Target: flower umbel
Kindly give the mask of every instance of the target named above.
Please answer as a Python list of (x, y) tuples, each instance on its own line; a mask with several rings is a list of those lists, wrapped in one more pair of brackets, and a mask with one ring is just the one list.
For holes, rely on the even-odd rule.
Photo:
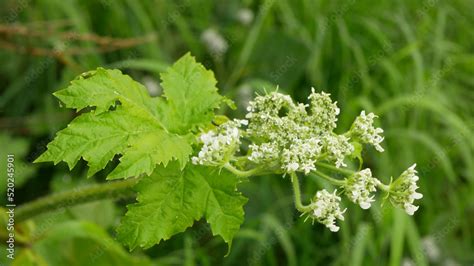
[(229, 121), (221, 125), (215, 129), (201, 135), (200, 140), (203, 144), (198, 156), (192, 157), (192, 162), (195, 164), (217, 166), (225, 164), (236, 151), (238, 151), (240, 144), (240, 140), (241, 134), (239, 128), (243, 125), (247, 124), (247, 120), (232, 120), (234, 121)]
[(376, 186), (380, 181), (372, 176), (371, 169), (367, 168), (355, 173), (349, 178), (346, 179), (346, 183), (344, 187), (347, 197), (353, 202), (360, 205), (361, 209), (366, 209), (370, 208), (372, 202), (374, 202), (374, 195), (371, 195), (371, 193), (376, 191)]
[(380, 144), (384, 139), (380, 134), (383, 133), (383, 129), (379, 128), (375, 128), (373, 124), (374, 120), (377, 116), (372, 113), (366, 115), (365, 111), (361, 111), (360, 115), (356, 118), (354, 122), (350, 131), (351, 135), (359, 139), (363, 143), (367, 143), (373, 145), (377, 151), (382, 152), (384, 151)]
[(414, 200), (423, 198), (423, 195), (415, 191), (418, 187), (416, 183), (419, 179), (417, 175), (417, 171), (415, 170), (416, 164), (414, 164), (403, 172), (397, 180), (393, 182), (390, 186), (390, 198), (393, 204), (402, 207), (409, 215), (413, 215), (414, 213), (419, 207), (414, 205)]
[[(225, 168), (236, 175), (246, 178), (253, 175), (268, 174), (290, 175), (293, 183), (296, 209), (335, 232), (340, 230), (335, 221), (344, 219), (340, 204), (341, 199), (335, 192), (331, 193), (323, 189), (317, 192), (310, 204), (306, 205), (301, 202), (301, 194), (296, 176), (301, 172), (306, 176), (312, 173), (332, 184), (343, 189), (345, 196), (363, 209), (369, 209), (375, 200), (375, 193), (378, 188), (388, 193), (392, 203), (402, 208), (411, 216), (419, 208), (412, 203), (423, 196), (416, 191), (418, 178), (414, 165), (409, 168), (394, 182), (389, 185), (383, 184), (373, 176), (371, 170), (367, 168), (356, 172), (347, 167), (348, 159), (358, 159), (359, 163), (363, 163), (361, 154), (364, 144), (372, 144), (378, 152), (382, 152), (383, 130), (374, 126), (375, 114), (362, 111), (347, 132), (341, 134), (335, 133), (339, 112), (337, 102), (333, 102), (328, 93), (316, 92), (313, 87), (306, 103), (294, 102), (290, 96), (277, 92), (257, 96), (247, 107), (246, 120), (236, 120), (227, 122), (206, 133), (202, 134), (200, 138), (203, 145), (198, 155), (192, 158), (193, 163)], [(335, 172), (344, 175), (344, 179), (334, 178), (329, 172)], [(243, 144), (244, 152), (237, 154), (241, 145), (241, 138), (245, 138)]]
[(324, 189), (317, 192), (311, 204), (312, 210), (309, 214), (309, 218), (310, 217), (318, 222), (323, 224), (333, 232), (337, 232), (339, 229), (339, 227), (335, 225), (336, 219), (345, 220), (343, 215), (346, 210), (347, 209), (341, 210), (340, 205), (341, 198), (336, 195), (336, 189), (332, 194)]
[(311, 109), (311, 122), (315, 124), (320, 130), (327, 131), (331, 131), (336, 127), (337, 117), (341, 111), (337, 106), (337, 102), (333, 102), (330, 97), (330, 94), (324, 92), (318, 93), (315, 92), (314, 88), (312, 88), (312, 92), (308, 98), (311, 103), (310, 111)]
[(328, 154), (329, 159), (335, 161), (335, 166), (339, 168), (342, 166), (348, 166), (344, 162), (345, 157), (349, 155), (354, 151), (354, 146), (349, 143), (349, 139), (342, 135), (327, 135), (322, 137), (326, 153)]

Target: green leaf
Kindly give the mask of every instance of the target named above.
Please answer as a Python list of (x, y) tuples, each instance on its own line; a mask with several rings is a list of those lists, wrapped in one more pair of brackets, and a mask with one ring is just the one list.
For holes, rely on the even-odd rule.
[[(117, 154), (123, 154), (120, 165), (107, 177), (111, 179), (120, 178), (125, 178), (143, 173), (150, 175), (157, 163), (167, 164), (170, 160), (179, 159), (183, 167), (192, 150), (187, 137), (168, 133), (160, 126), (158, 121), (147, 116), (139, 109), (126, 109), (122, 106), (117, 106), (116, 110), (99, 114), (92, 112), (83, 114), (72, 121), (68, 127), (58, 133), (56, 137), (48, 146), (48, 150), (39, 157), (35, 162), (52, 161), (56, 164), (62, 161), (66, 162), (71, 170), (81, 157), (88, 162), (89, 170), (87, 176), (91, 176), (105, 167), (110, 160)], [(148, 146), (144, 147), (143, 142), (147, 140), (153, 141)], [(137, 156), (142, 156), (141, 160), (136, 160)]]
[(132, 249), (138, 246), (148, 248), (178, 233), (183, 232), (195, 222), (203, 217), (210, 223), (213, 235), (220, 235), (230, 247), (235, 233), (239, 230), (244, 218), (243, 206), (247, 200), (236, 189), (238, 178), (224, 170), (201, 166), (188, 165), (182, 172), (174, 161), (165, 168), (161, 168), (152, 175), (144, 178), (134, 187), (138, 193), (137, 203), (128, 206), (128, 210), (118, 229), (118, 239)]
[(213, 110), (217, 108), (225, 99), (217, 93), (216, 80), (212, 71), (206, 69), (200, 64), (196, 63), (194, 58), (188, 52), (161, 76), (162, 81), (161, 85), (164, 91), (164, 96), (167, 100), (167, 104), (162, 110), (164, 114), (163, 118), (167, 127), (173, 132), (183, 133), (207, 123), (212, 120), (214, 114)]
[(151, 175), (157, 164), (167, 165), (172, 160), (178, 160), (183, 169), (192, 153), (192, 145), (195, 139), (190, 132), (198, 127), (204, 127), (210, 124), (214, 116), (214, 111), (224, 99), (217, 92), (216, 81), (212, 72), (207, 70), (187, 53), (162, 75), (164, 92), (163, 97), (151, 98), (145, 87), (117, 70), (108, 70), (101, 68), (84, 74), (72, 81), (69, 87), (54, 93), (67, 107), (79, 110), (89, 107), (90, 111), (82, 114), (71, 122), (68, 127), (59, 132), (54, 140), (48, 144), (48, 150), (34, 162), (52, 161), (56, 164), (64, 160), (71, 170), (81, 158), (89, 163), (88, 177), (103, 169), (117, 155), (121, 155), (119, 165), (109, 174), (108, 179), (126, 178), (143, 174)]
[(96, 107), (96, 113), (101, 113), (109, 110), (110, 107), (116, 106), (117, 101), (127, 107), (132, 107), (142, 109), (151, 114), (156, 114), (156, 99), (151, 98), (148, 93), (146, 88), (141, 84), (135, 81), (128, 76), (121, 73), (118, 69), (110, 70), (99, 68), (97, 70), (88, 72), (80, 76), (71, 82), (71, 85), (65, 89), (52, 93), (64, 103), (66, 107), (80, 110), (87, 107)]

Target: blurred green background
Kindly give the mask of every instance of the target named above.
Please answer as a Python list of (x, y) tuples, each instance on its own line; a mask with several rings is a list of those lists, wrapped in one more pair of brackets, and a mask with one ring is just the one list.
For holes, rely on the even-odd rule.
[[(17, 171), (16, 198), (18, 204), (49, 194), (104, 180), (104, 173), (86, 181), (84, 162), (70, 172), (65, 165), (31, 164), (58, 130), (64, 128), (75, 114), (61, 107), (51, 93), (66, 86), (76, 75), (99, 66), (120, 69), (145, 85), (152, 95), (160, 95), (159, 74), (188, 50), (215, 73), (221, 93), (235, 100), (239, 109), (227, 115), (242, 117), (247, 102), (258, 92), (274, 90), (278, 84), (280, 92), (291, 94), (297, 100), (304, 101), (312, 86), (330, 93), (341, 109), (338, 130), (345, 131), (362, 109), (378, 114), (381, 127), (385, 129), (384, 154), (368, 148), (364, 161), (385, 183), (416, 161), (418, 167), (420, 192), (424, 194), (419, 211), (412, 217), (387, 205), (376, 204), (367, 212), (346, 201), (347, 213), (340, 232), (332, 233), (319, 224), (303, 223), (294, 209), (288, 179), (272, 176), (261, 178), (241, 187), (249, 201), (246, 207), (246, 220), (236, 238), (229, 256), (225, 258), (226, 246), (220, 238), (214, 238), (204, 221), (196, 223), (192, 229), (148, 250), (138, 250), (131, 254), (114, 240), (114, 230), (131, 199), (98, 201), (42, 215), (18, 227), (19, 231), (16, 265), (474, 265), (474, 0), (367, 1), (269, 0), (218, 1), (110, 0), (1, 0), (0, 5), (0, 114), (1, 170), (5, 169), (7, 152), (15, 154)], [(330, 186), (317, 178), (307, 177), (301, 180), (307, 200), (318, 188)], [(0, 265), (10, 264), (5, 255), (5, 235), (1, 235)], [(0, 192), (5, 193), (5, 180), (2, 173)]]

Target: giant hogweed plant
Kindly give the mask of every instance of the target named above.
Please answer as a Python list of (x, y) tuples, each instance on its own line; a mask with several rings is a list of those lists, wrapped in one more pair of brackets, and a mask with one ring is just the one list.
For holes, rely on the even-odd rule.
[[(230, 248), (232, 241), (244, 220), (244, 206), (247, 200), (238, 190), (238, 185), (254, 177), (265, 175), (275, 175), (292, 184), (296, 209), (307, 219), (323, 224), (331, 231), (339, 231), (337, 220), (344, 220), (345, 209), (341, 205), (341, 196), (345, 196), (363, 209), (371, 208), (377, 189), (385, 193), (385, 198), (411, 215), (419, 208), (413, 202), (423, 196), (416, 191), (418, 177), (414, 164), (388, 184), (384, 184), (374, 177), (370, 168), (354, 170), (347, 167), (346, 160), (357, 160), (362, 167), (361, 150), (368, 143), (382, 153), (383, 130), (374, 126), (375, 114), (362, 111), (345, 134), (334, 134), (339, 109), (328, 93), (312, 91), (306, 103), (295, 103), (290, 96), (275, 92), (258, 95), (248, 105), (245, 119), (232, 119), (214, 114), (223, 103), (233, 107), (232, 101), (218, 94), (213, 73), (207, 70), (188, 53), (161, 75), (163, 95), (159, 97), (150, 97), (145, 87), (117, 70), (99, 69), (79, 75), (67, 88), (53, 93), (65, 106), (81, 112), (67, 127), (59, 132), (36, 162), (66, 162), (71, 170), (81, 158), (88, 163), (88, 178), (104, 168), (116, 157), (120, 156), (118, 164), (107, 176), (107, 180), (122, 179), (134, 180), (123, 186), (116, 185), (121, 181), (110, 182), (119, 190), (132, 185), (137, 194), (136, 203), (130, 205), (117, 230), (117, 239), (132, 249), (137, 247), (148, 248), (183, 231), (204, 217), (210, 225), (213, 235), (220, 235)], [(308, 203), (302, 202), (298, 177), (304, 178), (313, 173), (338, 187), (335, 191), (319, 190)], [(86, 196), (91, 197), (106, 190), (99, 189)]]

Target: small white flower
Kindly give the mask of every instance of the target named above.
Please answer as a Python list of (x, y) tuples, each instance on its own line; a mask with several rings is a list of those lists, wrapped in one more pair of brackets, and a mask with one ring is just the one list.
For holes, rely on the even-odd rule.
[(286, 168), (287, 168), (288, 173), (289, 172), (293, 172), (299, 169), (299, 164), (295, 162), (291, 162), (293, 163), (289, 163)]
[(330, 97), (330, 94), (324, 92), (318, 93), (315, 92), (314, 88), (312, 88), (312, 92), (308, 98), (310, 101), (310, 106), (311, 114), (310, 118), (312, 123), (319, 128), (320, 131), (331, 131), (336, 127), (337, 117), (339, 114), (340, 110), (337, 106), (337, 102), (333, 102)]
[(379, 128), (375, 128), (373, 124), (374, 120), (377, 116), (372, 113), (366, 114), (363, 109), (360, 114), (355, 120), (351, 128), (351, 135), (354, 136), (364, 143), (367, 143), (373, 145), (377, 151), (382, 152), (384, 151), (380, 144), (384, 139), (382, 135), (383, 129)]
[(321, 153), (321, 149), (320, 140), (316, 138), (312, 138), (304, 141), (300, 139), (295, 139), (289, 148), (283, 150), (283, 160), (282, 158), (283, 169), (288, 172), (301, 171), (307, 174), (311, 171), (316, 169), (315, 165), (317, 158)]
[(327, 135), (323, 137), (323, 150), (328, 154), (329, 158), (335, 161), (336, 167), (340, 168), (342, 166), (348, 166), (344, 162), (345, 157), (353, 153), (354, 149), (353, 145), (349, 143), (349, 139), (342, 135)]
[(372, 202), (374, 202), (374, 196), (370, 194), (376, 191), (376, 186), (379, 181), (373, 177), (372, 177), (371, 169), (367, 168), (358, 172), (346, 180), (345, 189), (346, 194), (349, 199), (353, 202), (360, 205), (361, 209), (366, 209), (370, 208)]
[(413, 215), (417, 211), (419, 207), (414, 205), (414, 200), (420, 199), (424, 196), (422, 194), (417, 192), (418, 187), (416, 183), (419, 179), (417, 175), (417, 171), (415, 170), (416, 164), (414, 164), (403, 172), (397, 180), (393, 182), (390, 186), (390, 198), (393, 203), (398, 206), (402, 207), (409, 215)]
[(337, 219), (344, 220), (343, 214), (347, 209), (341, 210), (340, 205), (341, 198), (336, 195), (336, 189), (332, 194), (324, 189), (317, 192), (311, 204), (312, 208), (312, 212), (309, 213), (309, 217), (318, 222), (323, 224), (333, 232), (337, 232), (340, 228), (335, 224)]
[(240, 147), (240, 138), (241, 136), (239, 128), (244, 124), (246, 120), (236, 120), (232, 121), (229, 121), (221, 125), (215, 129), (201, 135), (200, 140), (203, 145), (197, 156), (192, 157), (192, 163), (196, 164), (216, 166), (225, 164), (230, 158)]
[(275, 144), (276, 143), (262, 143), (264, 144), (256, 145), (258, 144), (253, 144), (249, 145), (249, 149), (251, 150), (250, 156), (247, 158), (251, 161), (258, 164), (271, 162), (277, 159), (279, 155), (278, 148)]

